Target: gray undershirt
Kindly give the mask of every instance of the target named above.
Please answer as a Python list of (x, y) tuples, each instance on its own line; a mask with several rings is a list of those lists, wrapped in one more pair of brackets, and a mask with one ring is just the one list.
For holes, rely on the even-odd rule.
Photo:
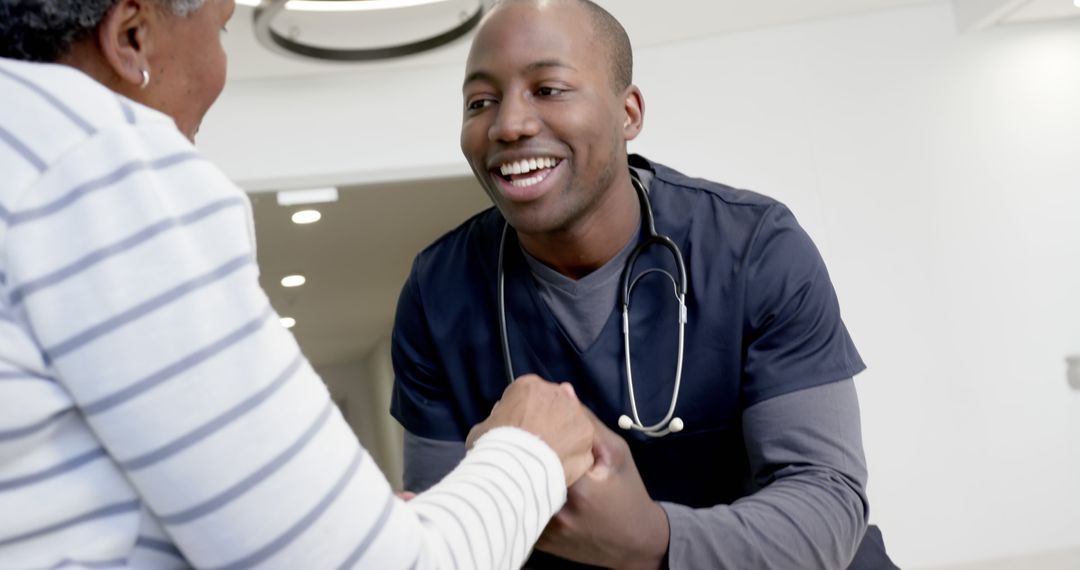
[(539, 294), (579, 352), (583, 352), (593, 344), (604, 328), (615, 306), (623, 267), (638, 241), (638, 233), (634, 235), (614, 257), (599, 268), (577, 280), (565, 276), (534, 257), (522, 248), (522, 252), (533, 276)]
[[(539, 294), (579, 352), (583, 352), (593, 344), (608, 321), (616, 303), (623, 267), (639, 240), (640, 234), (639, 230), (625, 243), (620, 251), (599, 268), (579, 279), (573, 279), (548, 266), (521, 248), (523, 254), (532, 274)], [(645, 188), (649, 188), (654, 174), (646, 169), (632, 168)]]

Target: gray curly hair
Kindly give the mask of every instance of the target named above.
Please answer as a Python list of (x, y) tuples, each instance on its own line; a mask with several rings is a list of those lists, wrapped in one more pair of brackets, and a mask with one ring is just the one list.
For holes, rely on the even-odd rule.
[[(69, 51), (74, 43), (91, 35), (118, 0), (0, 0), (0, 57), (39, 62), (55, 62)], [(200, 7), (206, 0), (154, 0), (180, 16), (186, 16)]]

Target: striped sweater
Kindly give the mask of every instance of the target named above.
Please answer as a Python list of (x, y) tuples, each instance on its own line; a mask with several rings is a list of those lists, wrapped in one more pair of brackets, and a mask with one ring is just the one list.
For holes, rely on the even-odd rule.
[(509, 568), (521, 565), (547, 521), (566, 500), (562, 468), (555, 453), (535, 436), (513, 428), (496, 429), (481, 439), (460, 467), (433, 489), (408, 503), (395, 499), (385, 478), (355, 439), (289, 332), (283, 329), (258, 284), (249, 204), (245, 195), (196, 152), (167, 116), (116, 95), (73, 68), (0, 60), (0, 568), (419, 568)]

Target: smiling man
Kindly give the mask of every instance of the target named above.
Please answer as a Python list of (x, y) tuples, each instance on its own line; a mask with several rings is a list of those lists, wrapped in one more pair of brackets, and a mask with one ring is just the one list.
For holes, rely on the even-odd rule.
[[(475, 216), (419, 254), (400, 298), (392, 343), (396, 382), (392, 412), (406, 428), (406, 487), (418, 492), (436, 482), (460, 460), (469, 427), (484, 418), (514, 375), (531, 373), (572, 383), (581, 399), (611, 431), (602, 429), (595, 443), (596, 467), (571, 489), (568, 503), (541, 538), (533, 567), (565, 567), (580, 564), (625, 568), (891, 568), (876, 528), (867, 533), (868, 506), (858, 404), (852, 377), (865, 368), (841, 319), (838, 302), (820, 254), (786, 207), (764, 196), (687, 176), (643, 157), (627, 155), (627, 144), (643, 130), (644, 97), (632, 81), (632, 53), (627, 33), (605, 10), (586, 0), (510, 0), (499, 3), (481, 24), (469, 54), (463, 88), (462, 151), (495, 207)], [(684, 310), (671, 292), (682, 267), (687, 285)], [(620, 310), (623, 288), (632, 289), (632, 311)]]

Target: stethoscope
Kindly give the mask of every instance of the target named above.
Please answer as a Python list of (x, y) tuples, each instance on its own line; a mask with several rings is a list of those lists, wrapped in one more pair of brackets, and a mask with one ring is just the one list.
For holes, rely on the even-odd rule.
[[(683, 421), (674, 415), (680, 391), (683, 362), (685, 330), (687, 315), (685, 300), (688, 287), (684, 261), (680, 250), (673, 240), (656, 232), (653, 214), (647, 191), (635, 172), (631, 171), (631, 181), (640, 199), (645, 237), (630, 254), (622, 271), (620, 282), (623, 339), (626, 377), (632, 416), (622, 414), (617, 422), (621, 429), (639, 431), (650, 437), (659, 437), (682, 431), (685, 427)], [(643, 276), (655, 272), (663, 274), (671, 280), (679, 307), (678, 351), (672, 400), (664, 418), (655, 424), (644, 425), (640, 418), (636, 404), (631, 362), (629, 309), (632, 290)], [(509, 225), (505, 222), (500, 240), (498, 259), (498, 315), (503, 356), (508, 383), (513, 383), (514, 377), (506, 323), (504, 284), (505, 276), (503, 264), (506, 239)], [(669, 251), (674, 258), (678, 274), (677, 280), (667, 271), (659, 267), (646, 270), (631, 280), (634, 266), (639, 256), (651, 245), (658, 245)]]

